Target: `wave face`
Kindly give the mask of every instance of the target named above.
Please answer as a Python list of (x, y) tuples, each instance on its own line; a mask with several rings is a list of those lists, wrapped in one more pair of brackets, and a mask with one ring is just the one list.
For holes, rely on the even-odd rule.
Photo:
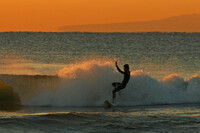
[[(122, 81), (123, 75), (117, 72), (112, 62), (103, 60), (92, 60), (84, 62), (77, 64), (72, 64), (58, 71), (58, 76), (30, 76), (8, 75), (0, 75), (0, 79), (9, 84), (12, 85), (19, 94), (23, 105), (38, 106), (102, 106), (105, 99), (111, 100), (113, 87), (111, 85), (112, 82), (118, 81)], [(200, 102), (200, 77), (197, 75), (187, 79), (183, 79), (176, 74), (172, 74), (164, 78), (160, 81), (155, 79), (151, 77), (149, 73), (144, 72), (141, 70), (136, 71), (132, 71), (130, 80), (126, 88), (120, 92), (117, 96), (116, 101), (117, 106), (127, 106), (144, 105), (163, 104), (186, 103), (195, 103)]]
[(14, 90), (12, 87), (6, 84), (1, 81), (0, 82), (0, 109), (12, 109), (18, 107), (19, 104), (20, 106), (20, 100), (19, 96)]

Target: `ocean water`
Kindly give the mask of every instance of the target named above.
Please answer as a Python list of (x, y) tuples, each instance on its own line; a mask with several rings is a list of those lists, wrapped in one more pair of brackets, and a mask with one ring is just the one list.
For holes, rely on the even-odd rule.
[[(190, 77), (199, 72), (200, 57), (199, 53), (200, 49), (199, 45), (200, 39), (200, 33), (22, 33), (10, 33), (0, 33), (0, 51), (1, 49), (0, 57), (1, 69), (0, 73), (21, 74), (31, 74), (30, 70), (32, 70), (32, 74), (47, 75), (57, 74), (57, 71), (67, 65), (92, 59), (101, 58), (99, 59), (109, 60), (114, 58), (118, 59), (121, 66), (125, 63), (130, 64), (131, 70), (141, 70), (152, 73), (150, 74), (157, 79), (161, 79), (169, 74), (176, 73), (183, 77)], [(14, 65), (15, 65), (15, 70), (8, 69)], [(19, 70), (23, 68), (23, 71)]]
[(154, 106), (146, 106), (124, 107), (117, 107), (113, 110), (104, 110), (101, 108), (69, 108), (37, 107), (32, 108), (28, 107), (23, 108), (19, 111), (11, 112), (1, 112), (0, 123), (0, 131), (3, 133), (11, 132), (14, 133), (53, 133), (88, 133), (118, 133), (149, 132), (199, 132), (200, 126), (200, 111), (199, 113), (200, 106), (196, 104), (192, 104), (188, 105), (176, 105)]
[[(10, 110), (4, 110), (0, 111), (0, 132), (38, 132), (70, 132), (74, 133), (83, 132), (161, 132), (199, 132), (200, 113), (199, 109), (200, 97), (200, 33), (40, 33), (18, 32), (8, 32), (6, 33), (0, 33), (0, 80), (12, 87), (19, 96), (21, 101), (21, 107)], [(126, 62), (130, 65), (131, 77), (127, 87), (118, 94), (115, 103), (115, 107), (111, 109), (103, 109), (103, 103), (105, 99), (111, 100), (113, 87), (112, 89), (111, 83), (115, 81), (122, 81), (122, 75), (118, 73), (114, 65), (116, 58), (121, 69)]]

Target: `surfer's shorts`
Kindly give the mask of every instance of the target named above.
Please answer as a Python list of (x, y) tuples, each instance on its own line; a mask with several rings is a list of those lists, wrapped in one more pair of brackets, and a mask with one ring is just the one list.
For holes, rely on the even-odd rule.
[(123, 84), (118, 82), (113, 82), (112, 84), (115, 88), (113, 91), (113, 93), (115, 93), (125, 88), (127, 86)]

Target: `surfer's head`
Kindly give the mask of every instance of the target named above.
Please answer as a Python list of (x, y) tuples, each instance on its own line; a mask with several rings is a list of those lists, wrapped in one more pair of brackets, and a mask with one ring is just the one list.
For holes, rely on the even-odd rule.
[(130, 65), (126, 64), (124, 66), (124, 71), (129, 71), (129, 66)]

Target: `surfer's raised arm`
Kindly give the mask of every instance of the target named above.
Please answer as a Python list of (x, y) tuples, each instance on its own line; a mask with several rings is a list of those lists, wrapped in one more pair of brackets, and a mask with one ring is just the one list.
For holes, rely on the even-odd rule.
[(126, 73), (122, 71), (118, 66), (118, 62), (116, 60), (115, 63), (117, 69), (120, 73), (124, 74)]

